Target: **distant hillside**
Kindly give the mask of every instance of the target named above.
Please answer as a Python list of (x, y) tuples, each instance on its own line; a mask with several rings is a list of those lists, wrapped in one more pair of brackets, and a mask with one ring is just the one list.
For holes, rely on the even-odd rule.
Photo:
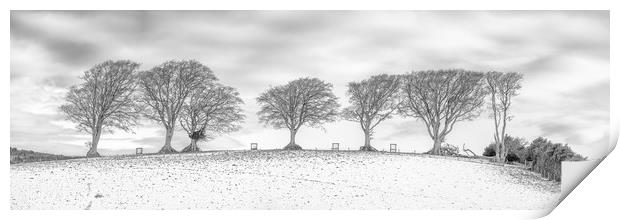
[(77, 158), (79, 157), (74, 157), (61, 155), (57, 155), (37, 152), (29, 150), (22, 150), (12, 147), (10, 149), (10, 164), (22, 163), (27, 162), (37, 162), (41, 161), (60, 160)]

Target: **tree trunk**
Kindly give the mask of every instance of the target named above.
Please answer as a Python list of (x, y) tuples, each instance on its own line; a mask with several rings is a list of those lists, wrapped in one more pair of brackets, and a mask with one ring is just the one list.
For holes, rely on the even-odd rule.
[(191, 143), (180, 152), (197, 152), (201, 150), (197, 147), (197, 139), (190, 139), (191, 141)]
[(502, 163), (506, 162), (506, 160), (508, 149), (506, 149), (506, 147), (504, 143), (502, 143), (504, 142), (500, 143), (499, 148), (501, 149), (501, 153), (499, 158), (498, 158), (500, 163), (501, 161)]
[(438, 155), (442, 154), (441, 153), (441, 138), (437, 137), (434, 139), (434, 143), (433, 148), (431, 152), (431, 154)]
[(500, 162), (502, 155), (501, 157), (502, 152), (501, 145), (500, 143), (496, 141), (495, 146), (495, 158), (496, 162)]
[(196, 139), (192, 139), (190, 145), (191, 143), (192, 148), (191, 146), (192, 151), (198, 151), (197, 142), (197, 140)]
[(360, 147), (360, 150), (363, 151), (378, 151), (375, 148), (370, 145), (371, 135), (370, 136), (370, 131), (364, 131), (365, 139), (365, 141), (364, 146)]
[(290, 140), (289, 145), (295, 145), (295, 140), (296, 132), (297, 131), (294, 130), (290, 131)]
[(100, 155), (97, 151), (98, 142), (99, 142), (101, 134), (101, 129), (99, 129), (94, 132), (93, 131), (91, 145), (89, 151), (88, 151), (86, 156), (89, 157), (100, 157)]
[(160, 149), (159, 153), (167, 154), (168, 153), (176, 153), (177, 151), (171, 146), (171, 142), (174, 132), (174, 128), (168, 128), (167, 126), (166, 130), (166, 134), (165, 145)]
[(290, 141), (288, 145), (286, 145), (284, 149), (287, 150), (301, 150), (302, 148), (298, 145), (295, 142), (295, 138), (297, 130), (293, 129), (291, 129), (290, 132)]
[(505, 109), (503, 110), (502, 119), (503, 119), (502, 124), (501, 134), (500, 138), (501, 142), (500, 141), (500, 146), (502, 150), (502, 153), (500, 158), (500, 162), (504, 163), (506, 162), (505, 159), (507, 155), (508, 149), (506, 149), (505, 142), (506, 133), (505, 135), (507, 119), (507, 109)]

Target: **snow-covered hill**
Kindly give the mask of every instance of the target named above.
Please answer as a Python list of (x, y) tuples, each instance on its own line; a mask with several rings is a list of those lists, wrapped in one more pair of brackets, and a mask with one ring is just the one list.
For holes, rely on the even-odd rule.
[(232, 151), (187, 154), (111, 157), (42, 162), (11, 165), (11, 209), (18, 209), (541, 209), (555, 206), (559, 196), (559, 185), (523, 169), (462, 161), (446, 158), (434, 158), (418, 155), (363, 152), (301, 151)]

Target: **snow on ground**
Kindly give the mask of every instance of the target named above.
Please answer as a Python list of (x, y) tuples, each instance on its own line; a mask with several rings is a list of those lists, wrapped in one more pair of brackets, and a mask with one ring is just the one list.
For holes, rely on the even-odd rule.
[(18, 209), (542, 209), (555, 206), (559, 196), (559, 185), (522, 169), (409, 154), (394, 154), (377, 152), (287, 151), (231, 151), (187, 154), (111, 157), (30, 163), (11, 165), (11, 209)]

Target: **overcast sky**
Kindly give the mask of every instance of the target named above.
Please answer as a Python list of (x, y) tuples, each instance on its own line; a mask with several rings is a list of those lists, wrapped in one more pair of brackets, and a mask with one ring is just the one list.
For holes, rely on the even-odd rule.
[[(247, 118), (242, 130), (200, 144), (203, 150), (224, 149), (248, 149), (251, 142), (259, 142), (259, 148), (281, 148), (288, 143), (288, 131), (266, 128), (258, 123), (256, 97), (265, 89), (301, 77), (317, 77), (333, 84), (335, 93), (343, 106), (347, 104), (345, 94), (347, 82), (360, 80), (379, 73), (403, 73), (414, 70), (461, 68), (479, 71), (516, 71), (524, 74), (523, 89), (513, 102), (512, 114), (516, 117), (508, 124), (508, 134), (530, 140), (542, 135), (555, 142), (567, 143), (577, 152), (590, 157), (599, 157), (608, 145), (609, 125), (609, 15), (607, 11), (569, 12), (528, 11), (514, 12), (470, 12), (466, 11), (402, 12), (307, 11), (301, 12), (266, 11), (138, 12), (131, 11), (83, 12), (11, 11), (11, 146), (39, 151), (72, 155), (84, 155), (88, 149), (83, 145), (91, 136), (79, 132), (58, 111), (69, 86), (79, 83), (79, 76), (95, 64), (111, 59), (130, 59), (142, 64), (141, 69), (145, 70), (170, 59), (195, 59), (210, 67), (222, 83), (237, 88), (245, 102), (243, 108)], [(389, 143), (395, 143), (404, 151), (426, 152), (433, 144), (422, 123), (412, 118), (396, 117), (379, 125), (372, 143), (378, 149), (389, 149)], [(144, 147), (147, 152), (157, 151), (164, 144), (164, 128), (160, 125), (145, 120), (133, 133), (118, 132), (103, 135), (98, 150), (104, 155), (133, 153), (136, 147)], [(332, 142), (341, 142), (341, 148), (356, 149), (364, 143), (363, 133), (355, 122), (342, 121), (326, 124), (324, 130), (304, 127), (298, 133), (296, 142), (305, 148), (329, 148)], [(478, 153), (493, 140), (493, 123), (487, 109), (477, 120), (456, 123), (446, 142), (456, 145), (465, 145)], [(180, 150), (189, 143), (188, 135), (179, 128), (173, 140), (173, 147)]]

